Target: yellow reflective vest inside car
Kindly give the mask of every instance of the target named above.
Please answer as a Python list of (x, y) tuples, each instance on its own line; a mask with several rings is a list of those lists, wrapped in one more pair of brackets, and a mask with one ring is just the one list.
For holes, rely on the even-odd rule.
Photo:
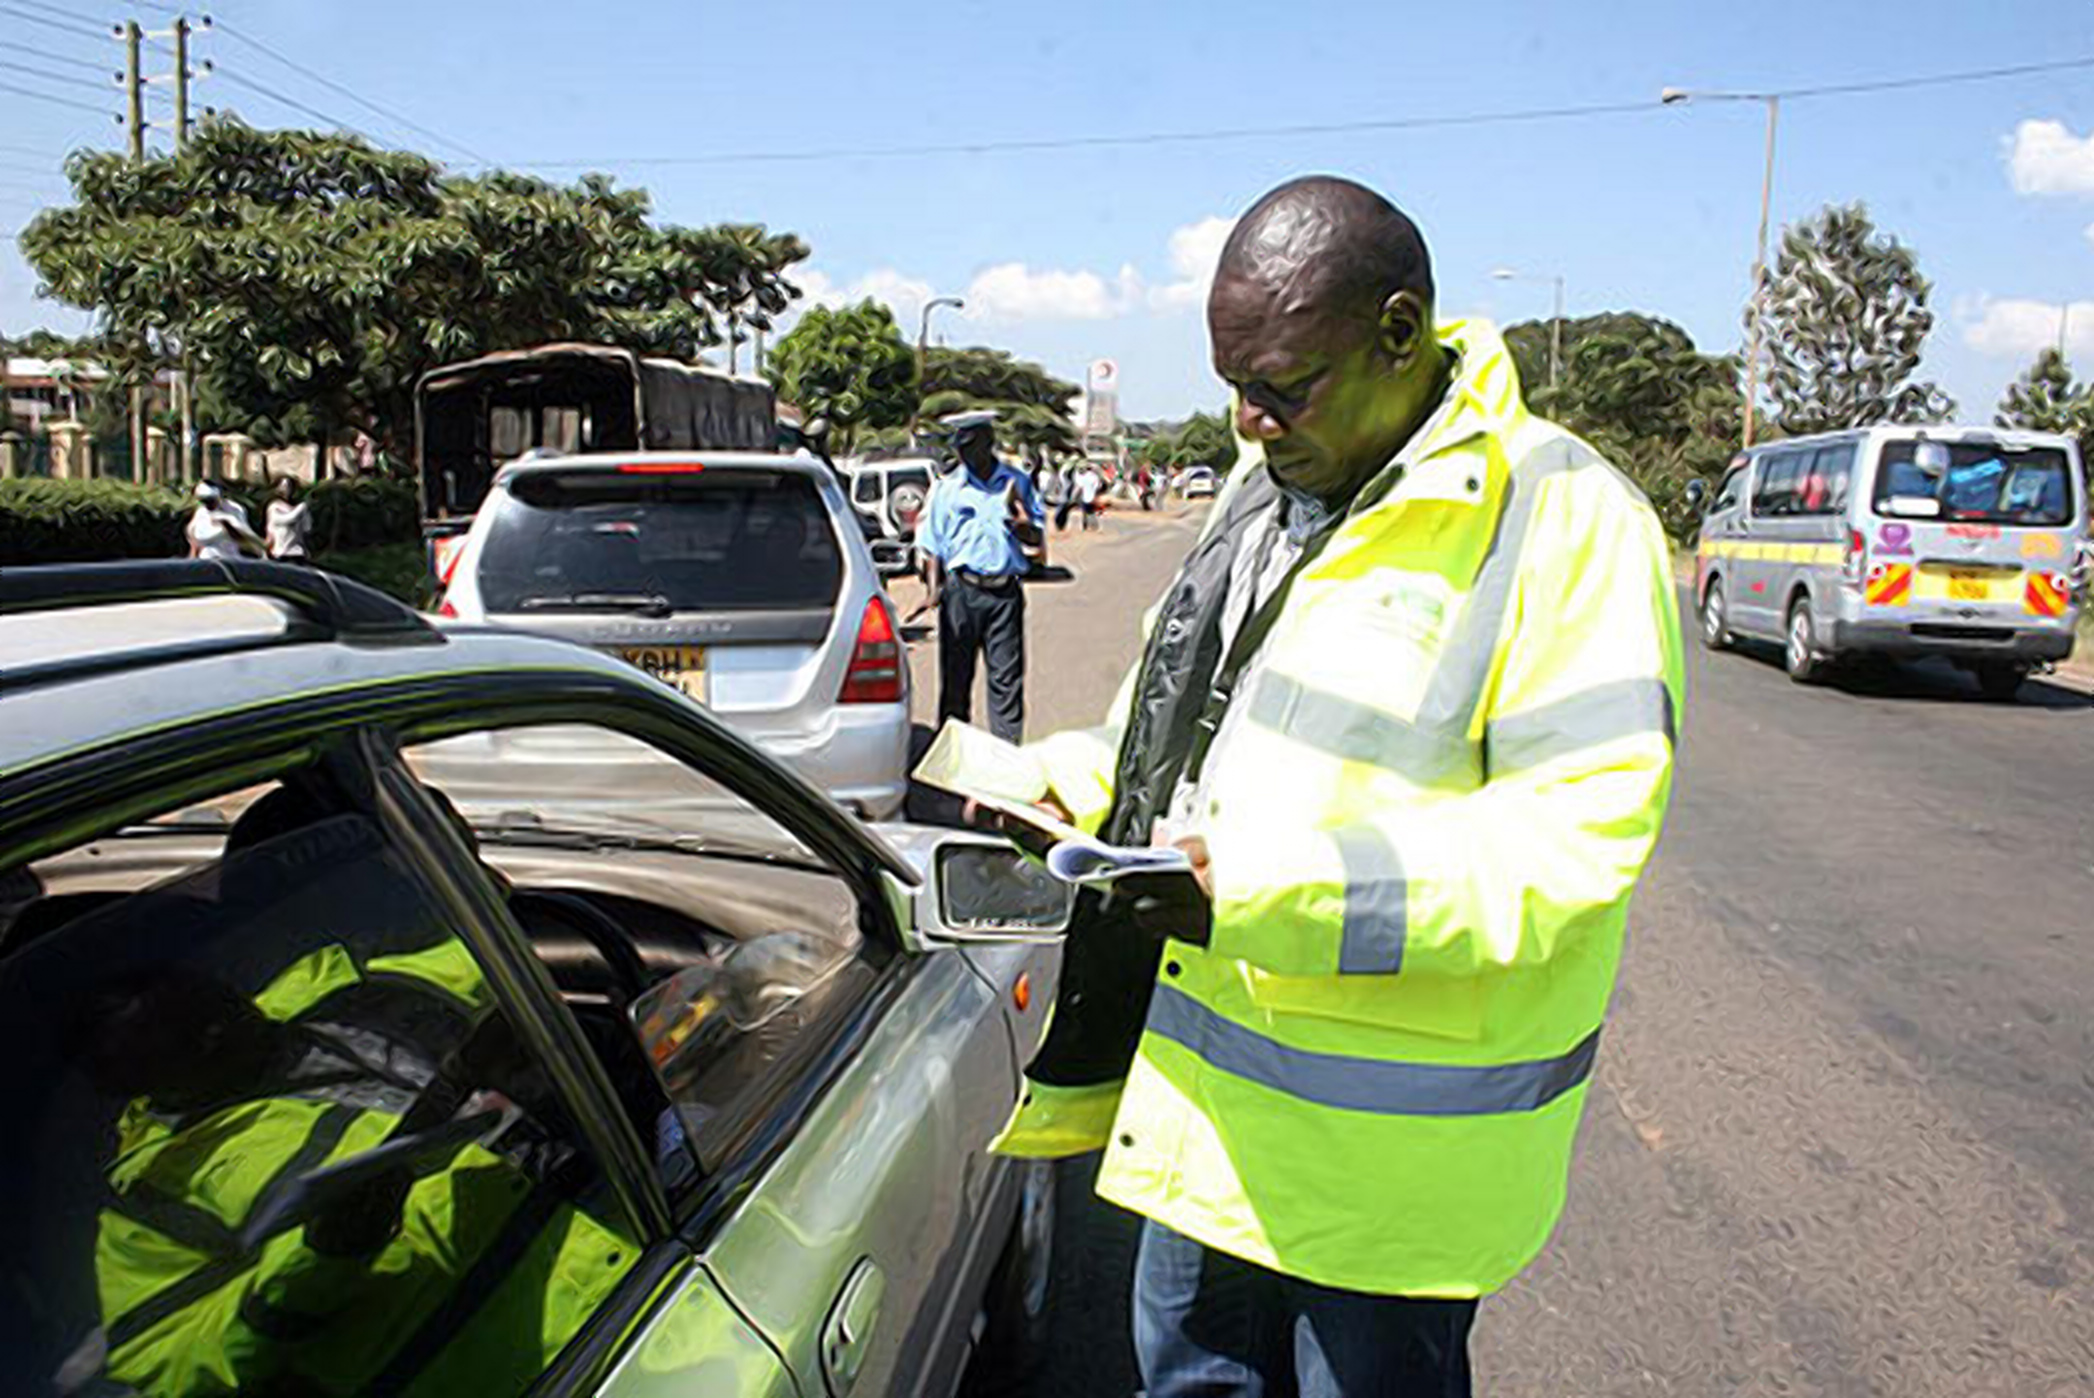
[[(1357, 499), (1325, 547), (1299, 574), (1278, 620), (1239, 681), (1203, 770), (1198, 824), (1210, 847), (1215, 898), (1209, 945), (1166, 944), (1137, 1054), (1124, 1084), (1082, 1089), (1033, 1085), (998, 1150), (1051, 1156), (1106, 1146), (1099, 1193), (1200, 1243), (1318, 1284), (1375, 1293), (1468, 1298), (1500, 1288), (1538, 1253), (1554, 1225), (1622, 946), (1628, 897), (1653, 847), (1667, 802), (1680, 704), (1680, 644), (1667, 541), (1647, 501), (1588, 445), (1525, 410), (1509, 355), (1493, 330), (1470, 321), (1438, 331), (1459, 362), (1443, 406)], [(1108, 727), (1035, 743), (1058, 797), (1093, 829), (1109, 807), (1129, 681)]]
[[(298, 1093), (257, 1083), (255, 1098), (171, 1120), (144, 1099), (132, 1102), (122, 1118), (95, 1246), (105, 1377), (128, 1392), (163, 1398), (242, 1393), (296, 1393), (304, 1395), (522, 1393), (610, 1293), (636, 1253), (632, 1241), (532, 1182), (510, 1161), (475, 1144), (418, 1178), (404, 1200), (398, 1232), (369, 1257), (324, 1255), (296, 1228), (244, 1251), (236, 1235), (274, 1183), (289, 1174), (344, 1161), (385, 1143), (399, 1121), (393, 1113), (334, 1101), (323, 1087)], [(280, 1024), (301, 1024), (345, 990), (385, 982), (474, 1020), (493, 1007), (479, 968), (461, 942), (447, 940), (421, 950), (358, 960), (342, 945), (327, 945), (291, 964), (254, 998), (256, 1006)]]

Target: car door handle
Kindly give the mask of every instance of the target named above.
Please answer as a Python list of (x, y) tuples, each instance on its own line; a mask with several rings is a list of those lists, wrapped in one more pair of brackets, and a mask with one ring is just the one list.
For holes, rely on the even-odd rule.
[(884, 1296), (884, 1276), (870, 1258), (859, 1259), (833, 1305), (822, 1332), (821, 1360), (829, 1398), (843, 1398), (854, 1386), (868, 1352)]

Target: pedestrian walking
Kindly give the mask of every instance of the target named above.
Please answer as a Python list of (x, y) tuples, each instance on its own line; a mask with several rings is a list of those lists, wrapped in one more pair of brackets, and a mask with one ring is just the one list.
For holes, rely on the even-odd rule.
[(254, 533), (242, 505), (226, 496), (216, 484), (204, 480), (195, 487), (194, 495), (197, 505), (184, 529), (189, 557), (195, 559), (224, 560), (263, 556), (266, 552), (263, 540)]
[(1134, 1332), (1146, 1394), (1468, 1395), (1467, 1340), (1476, 1305), (1533, 1261), (1554, 1225), (1622, 946), (1626, 907), (1669, 800), (1682, 655), (1666, 541), (1649, 503), (1588, 445), (1527, 410), (1504, 342), (1478, 321), (1435, 322), (1431, 260), (1413, 222), (1377, 194), (1345, 180), (1313, 177), (1264, 196), (1229, 234), (1208, 302), (1209, 334), (1247, 453), (1156, 615), (1144, 653), (1106, 726), (1034, 744), (1063, 812), (1117, 843), (1177, 845), (1192, 872), (1141, 876), (1078, 899), (1049, 1030), (1000, 1151), (1041, 1158), (1105, 1148), (1098, 1193), (1146, 1218), (1133, 1286)]
[(295, 502), (293, 484), (287, 477), (276, 482), (265, 516), (267, 556), (276, 561), (309, 564), (310, 502)]
[(983, 411), (948, 416), (961, 466), (945, 475), (932, 489), (919, 542), (926, 561), (928, 586), (939, 616), (940, 719), (970, 720), (977, 659), (985, 660), (991, 731), (1015, 743), (1022, 736), (1025, 674), (1025, 601), (1022, 580), (1028, 565), (1022, 546), (1041, 542), (1045, 514), (1029, 479), (995, 456), (994, 413)]
[(1054, 516), (1056, 532), (1065, 532), (1071, 501), (1070, 479), (1065, 466), (1057, 465), (1048, 467), (1040, 484), (1043, 501), (1046, 508)]
[(1075, 485), (1075, 494), (1081, 513), (1081, 529), (1089, 532), (1097, 527), (1097, 515), (1099, 499), (1105, 488), (1103, 476), (1095, 465), (1087, 462), (1078, 469)]

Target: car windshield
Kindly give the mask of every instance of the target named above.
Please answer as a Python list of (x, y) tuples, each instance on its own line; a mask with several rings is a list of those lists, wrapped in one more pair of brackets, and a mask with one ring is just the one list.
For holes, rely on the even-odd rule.
[(658, 613), (691, 610), (811, 609), (833, 607), (842, 583), (842, 558), (832, 526), (813, 482), (793, 472), (731, 469), (652, 474), (594, 468), (584, 471), (526, 473), (497, 494), (477, 572), (484, 604), (490, 613), (565, 610)]
[(1886, 444), (1876, 480), (1874, 502), (1878, 515), (1935, 517), (1956, 522), (2057, 527), (2072, 522), (2073, 506), (2069, 466), (2062, 450), (2046, 447), (2018, 448), (1999, 443), (1975, 442), (1948, 443), (1948, 466), (1937, 475), (1923, 469), (1916, 460), (1917, 442), (1908, 440)]

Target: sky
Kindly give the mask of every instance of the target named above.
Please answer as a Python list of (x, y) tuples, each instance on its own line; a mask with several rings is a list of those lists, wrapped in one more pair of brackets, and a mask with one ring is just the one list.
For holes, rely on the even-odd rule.
[[(964, 296), (964, 312), (938, 311), (933, 338), (1006, 347), (1080, 383), (1092, 360), (1117, 361), (1123, 415), (1172, 418), (1223, 400), (1209, 363), (1202, 309), (1206, 278), (1231, 219), (1267, 188), (1303, 172), (1341, 172), (1381, 190), (1420, 222), (1435, 255), (1442, 313), (1511, 322), (1549, 313), (1552, 277), (1563, 277), (1570, 315), (1629, 309), (1669, 317), (1712, 352), (1736, 348), (1758, 221), (1765, 116), (1757, 103), (1658, 105), (1661, 88), (1768, 91), (2094, 56), (2094, 8), (2079, 0), (1696, 4), (1644, 0), (1448, 5), (1399, 0), (1066, 1), (1050, 8), (978, 1), (606, 0), (580, 8), (464, 0), (225, 0), (195, 52), (219, 64), (197, 97), (263, 125), (315, 124), (278, 98), (469, 169), (478, 158), (564, 178), (595, 168), (652, 191), (660, 217), (677, 222), (754, 221), (800, 233), (814, 249), (798, 278), (813, 300), (886, 299), (912, 335), (927, 294)], [(1881, 227), (1917, 250), (1937, 318), (1924, 367), (1978, 420), (2042, 345), (2055, 343), (2069, 302), (2068, 349), (2094, 368), (2094, 68), (1987, 82), (1783, 103), (1772, 209), (1777, 228), (1832, 202), (1864, 201)], [(121, 48), (88, 30), (133, 15), (164, 27), (172, 7), (93, 0), (0, 0), (0, 61), (86, 79), (91, 86), (54, 85), (0, 66), (0, 232), (65, 196), (55, 165), (69, 147), (119, 140), (88, 63), (121, 63)], [(1311, 126), (1615, 103), (1634, 111), (1564, 120), (913, 155), (895, 148)], [(81, 323), (44, 300), (12, 242), (0, 242), (0, 330)], [(385, 109), (384, 116), (280, 64), (234, 32), (300, 62)], [(86, 103), (87, 111), (20, 95), (23, 86)]]

